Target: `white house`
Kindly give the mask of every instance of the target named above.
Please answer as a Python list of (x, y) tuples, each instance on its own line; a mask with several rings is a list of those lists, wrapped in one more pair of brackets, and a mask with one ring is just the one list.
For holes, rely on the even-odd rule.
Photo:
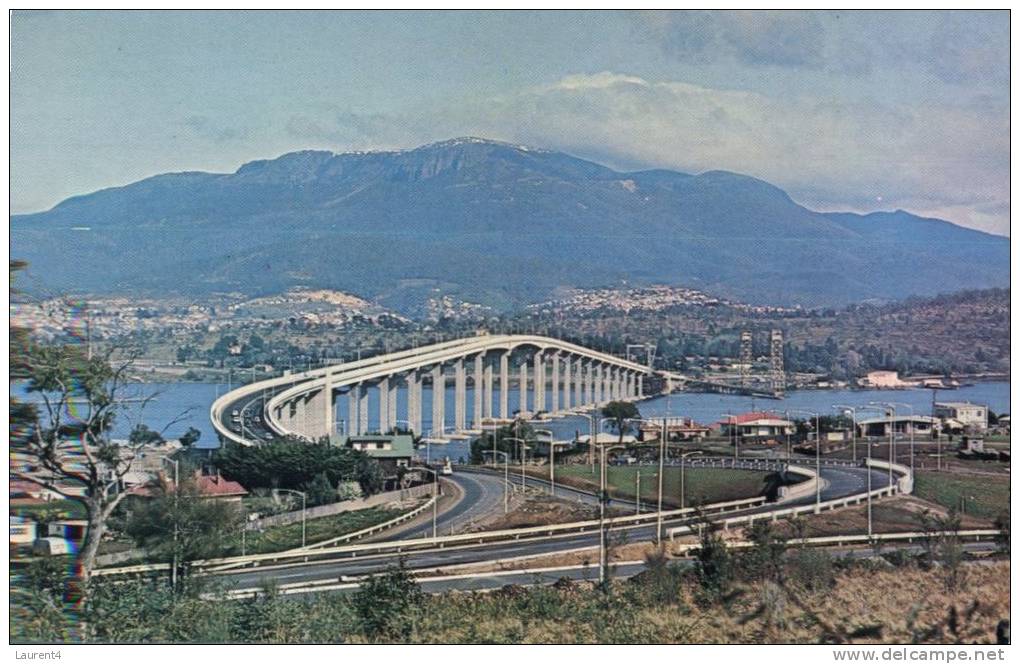
[(979, 430), (987, 430), (988, 422), (988, 409), (986, 405), (976, 404), (968, 402), (940, 402), (935, 404), (934, 413), (936, 417), (947, 419), (954, 419), (958, 421), (965, 427), (972, 427)]

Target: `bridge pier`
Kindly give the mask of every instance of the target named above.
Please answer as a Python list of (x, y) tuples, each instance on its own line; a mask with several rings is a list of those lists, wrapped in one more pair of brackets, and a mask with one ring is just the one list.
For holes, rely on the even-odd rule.
[(379, 396), (378, 406), (379, 410), (379, 433), (386, 433), (390, 422), (389, 399), (389, 376), (379, 380), (377, 385)]
[(590, 360), (584, 363), (584, 406), (591, 406), (595, 398), (595, 363)]
[(490, 360), (484, 362), (483, 383), (483, 413), (485, 418), (493, 418), (493, 398), (494, 376), (494, 368), (490, 358), (485, 359)]
[(551, 379), (551, 388), (549, 410), (550, 413), (555, 414), (559, 413), (559, 405), (560, 379), (559, 372), (560, 360), (558, 352), (553, 352), (550, 357)]
[(499, 417), (505, 419), (509, 417), (509, 368), (510, 352), (508, 351), (500, 354), (500, 398)]
[(527, 398), (528, 384), (527, 362), (525, 358), (521, 358), (519, 365), (519, 414), (522, 415), (528, 411), (528, 402)]
[(359, 392), (361, 388), (360, 384), (355, 384), (350, 386), (348, 393), (348, 420), (346, 432), (347, 436), (359, 434), (359, 410), (358, 406), (360, 401)]
[(474, 363), (473, 380), (474, 388), (473, 401), (474, 403), (473, 414), (474, 429), (481, 429), (483, 416), (483, 400), (484, 396), (483, 375), (484, 368), (483, 367), (485, 353), (479, 353), (474, 358)]
[(327, 436), (332, 436), (335, 430), (334, 422), (335, 416), (335, 406), (333, 388), (331, 374), (327, 369), (324, 382), (324, 410), (323, 414), (325, 431)]
[(409, 372), (406, 377), (407, 389), (407, 407), (408, 413), (407, 418), (411, 427), (415, 434), (419, 436), (423, 435), (422, 426), (422, 390), (421, 377), (418, 370), (414, 369)]
[(441, 433), (445, 425), (445, 388), (446, 382), (443, 364), (440, 362), (432, 369), (432, 427), (433, 433)]
[(533, 360), (533, 378), (534, 400), (534, 413), (546, 410), (545, 397), (545, 368), (543, 355), (541, 349), (535, 353)]
[(460, 431), (466, 429), (466, 375), (463, 358), (458, 358), (455, 362), (455, 430)]
[(387, 398), (389, 403), (388, 408), (389, 420), (386, 428), (390, 430), (396, 430), (398, 415), (397, 406), (398, 408), (397, 399), (399, 389), (396, 376), (389, 382)]
[(363, 435), (367, 433), (369, 429), (369, 395), (367, 385), (359, 383), (358, 404), (358, 434)]
[(573, 406), (576, 408), (582, 407), (584, 403), (584, 390), (583, 367), (583, 359), (578, 355), (573, 362), (574, 368), (573, 372), (574, 390)]

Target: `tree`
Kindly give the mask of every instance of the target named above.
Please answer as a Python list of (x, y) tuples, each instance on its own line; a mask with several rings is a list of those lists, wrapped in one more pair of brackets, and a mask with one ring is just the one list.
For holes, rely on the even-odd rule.
[(786, 547), (785, 540), (769, 521), (759, 519), (746, 532), (751, 545), (750, 549), (744, 556), (748, 573), (763, 580), (780, 581), (783, 569), (783, 559)]
[(179, 577), (185, 577), (191, 561), (218, 556), (222, 551), (223, 543), (238, 532), (244, 522), (240, 511), (234, 503), (203, 497), (194, 478), (182, 478), (179, 484), (163, 479), (155, 486), (155, 494), (151, 499), (142, 501), (127, 520), (126, 532), (136, 543), (161, 559), (171, 560)]
[(641, 417), (637, 407), (634, 403), (626, 401), (611, 401), (602, 408), (602, 416), (612, 420), (619, 437), (618, 443), (622, 445), (624, 435), (633, 429), (633, 425), (628, 421)]
[(491, 458), (493, 449), (507, 454), (511, 459), (518, 458), (521, 452), (521, 446), (516, 439), (521, 439), (528, 442), (534, 441), (537, 436), (532, 425), (526, 421), (518, 418), (494, 431), (487, 431), (480, 437), (471, 442), (471, 463), (480, 464), (487, 459)]
[(24, 466), (11, 471), (12, 476), (38, 484), (84, 506), (88, 525), (84, 542), (78, 557), (80, 579), (85, 585), (90, 578), (99, 544), (111, 515), (126, 494), (120, 490), (123, 478), (130, 470), (141, 445), (137, 436), (122, 446), (113, 443), (109, 437), (115, 418), (142, 412), (154, 395), (135, 398), (134, 411), (128, 411), (127, 401), (129, 386), (127, 375), (132, 360), (115, 360), (111, 349), (94, 357), (79, 346), (31, 346), (17, 362), (25, 367), (28, 378), (28, 391), (38, 396), (39, 406), (21, 414), (23, 429), (11, 437), (12, 453), (24, 459)]
[(146, 424), (138, 424), (132, 430), (129, 435), (129, 442), (134, 446), (139, 447), (143, 446), (163, 444), (165, 441), (162, 435), (158, 432), (151, 430)]
[(696, 554), (696, 564), (697, 576), (704, 598), (710, 601), (720, 598), (728, 592), (733, 579), (733, 565), (730, 553), (726, 544), (719, 535), (712, 531), (711, 524), (703, 519), (701, 525), (700, 545)]
[(357, 481), (362, 491), (366, 495), (370, 495), (381, 492), (384, 487), (385, 481), (384, 474), (378, 462), (366, 456), (358, 460), (356, 474), (357, 472)]
[(304, 491), (307, 497), (307, 502), (309, 506), (316, 506), (330, 504), (337, 501), (337, 489), (330, 482), (327, 473), (321, 473), (311, 480), (302, 485), (302, 491)]
[[(297, 489), (324, 472), (332, 486), (344, 481), (359, 481), (364, 489), (370, 493), (378, 491), (382, 486), (381, 474), (371, 470), (372, 465), (378, 467), (378, 462), (359, 451), (331, 446), (326, 443), (309, 443), (291, 438), (281, 438), (256, 447), (252, 446), (228, 445), (220, 449), (215, 456), (215, 463), (225, 477), (238, 482), (248, 488), (276, 488)], [(379, 481), (373, 481), (377, 474)]]
[(198, 442), (201, 436), (201, 432), (197, 429), (193, 427), (189, 427), (187, 431), (178, 440), (184, 449), (190, 450), (193, 445)]

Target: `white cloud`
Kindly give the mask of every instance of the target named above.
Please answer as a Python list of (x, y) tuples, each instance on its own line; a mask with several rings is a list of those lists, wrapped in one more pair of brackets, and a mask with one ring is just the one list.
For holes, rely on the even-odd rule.
[(655, 81), (625, 73), (604, 71), (566, 76), (553, 83), (507, 93), (501, 96), (387, 115), (362, 115), (338, 109), (293, 118), (286, 128), (296, 147), (309, 147), (308, 140), (336, 150), (408, 147), (460, 135), (474, 135), (560, 150), (615, 166), (631, 168), (658, 167), (691, 172), (724, 169), (759, 177), (787, 190), (795, 200), (815, 209), (869, 211), (900, 208), (1003, 234), (1009, 234), (1009, 109), (987, 97), (969, 103), (900, 105), (884, 100), (795, 95), (775, 96), (742, 90), (706, 87), (679, 81)]
[(901, 106), (865, 99), (850, 102), (801, 96), (774, 97), (752, 92), (701, 87), (682, 82), (651, 82), (639, 77), (611, 72), (569, 76), (555, 83), (457, 110), (456, 115), (510, 133), (514, 140), (616, 159), (617, 163), (644, 164), (693, 172), (715, 169), (731, 170), (759, 177), (787, 189), (795, 199), (825, 208), (882, 209), (901, 207), (922, 214), (954, 212), (950, 220), (1008, 233), (1008, 213), (979, 213), (978, 208), (1005, 210), (1009, 201), (1009, 127), (1007, 110), (994, 104)]

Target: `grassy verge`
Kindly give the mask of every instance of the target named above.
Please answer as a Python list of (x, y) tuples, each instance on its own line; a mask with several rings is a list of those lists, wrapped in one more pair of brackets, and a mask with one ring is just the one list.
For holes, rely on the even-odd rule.
[[(614, 581), (607, 596), (584, 582), (563, 582), (554, 587), (523, 588), (515, 585), (490, 593), (459, 592), (421, 597), (411, 583), (383, 579), (369, 591), (356, 594), (311, 594), (299, 600), (273, 595), (254, 601), (209, 601), (197, 593), (174, 593), (166, 586), (143, 581), (99, 580), (92, 601), (102, 615), (117, 618), (94, 621), (95, 642), (124, 643), (399, 643), (492, 644), (679, 643), (724, 644), (897, 643), (995, 644), (997, 625), (1010, 616), (1010, 562), (963, 566), (953, 592), (947, 592), (944, 573), (908, 564), (898, 567), (862, 564), (845, 567), (813, 555), (815, 575), (799, 573), (799, 562), (788, 565), (785, 581), (764, 583), (753, 578), (738, 579), (724, 597), (703, 593), (695, 573), (670, 566), (636, 581)], [(46, 613), (47, 604), (11, 602), (11, 642), (65, 642), (76, 638), (73, 612)]]
[[(761, 495), (765, 488), (766, 472), (725, 469), (699, 468), (686, 468), (684, 480), (685, 502), (687, 506), (733, 500)], [(657, 466), (612, 466), (606, 469), (611, 496), (632, 500), (636, 494), (638, 474), (640, 472), (640, 490), (642, 501), (652, 506), (658, 495)], [(597, 491), (599, 480), (597, 465), (593, 473), (590, 465), (573, 464), (556, 467), (556, 481), (579, 488)], [(680, 503), (680, 467), (665, 467), (663, 478), (663, 505), (678, 507)]]
[[(310, 544), (337, 537), (379, 524), (394, 518), (410, 510), (373, 507), (310, 520), (306, 521), (306, 543)], [(262, 532), (248, 531), (245, 536), (245, 553), (249, 555), (254, 554), (279, 552), (301, 546), (302, 525), (300, 521), (289, 525), (267, 528)], [(239, 534), (225, 543), (225, 555), (240, 555), (242, 546), (241, 536)]]
[(1001, 513), (1009, 511), (1010, 501), (1010, 479), (1006, 477), (1001, 478), (988, 475), (975, 475), (917, 471), (915, 479), (914, 496), (934, 502), (947, 508), (956, 508), (969, 515), (992, 520)]

